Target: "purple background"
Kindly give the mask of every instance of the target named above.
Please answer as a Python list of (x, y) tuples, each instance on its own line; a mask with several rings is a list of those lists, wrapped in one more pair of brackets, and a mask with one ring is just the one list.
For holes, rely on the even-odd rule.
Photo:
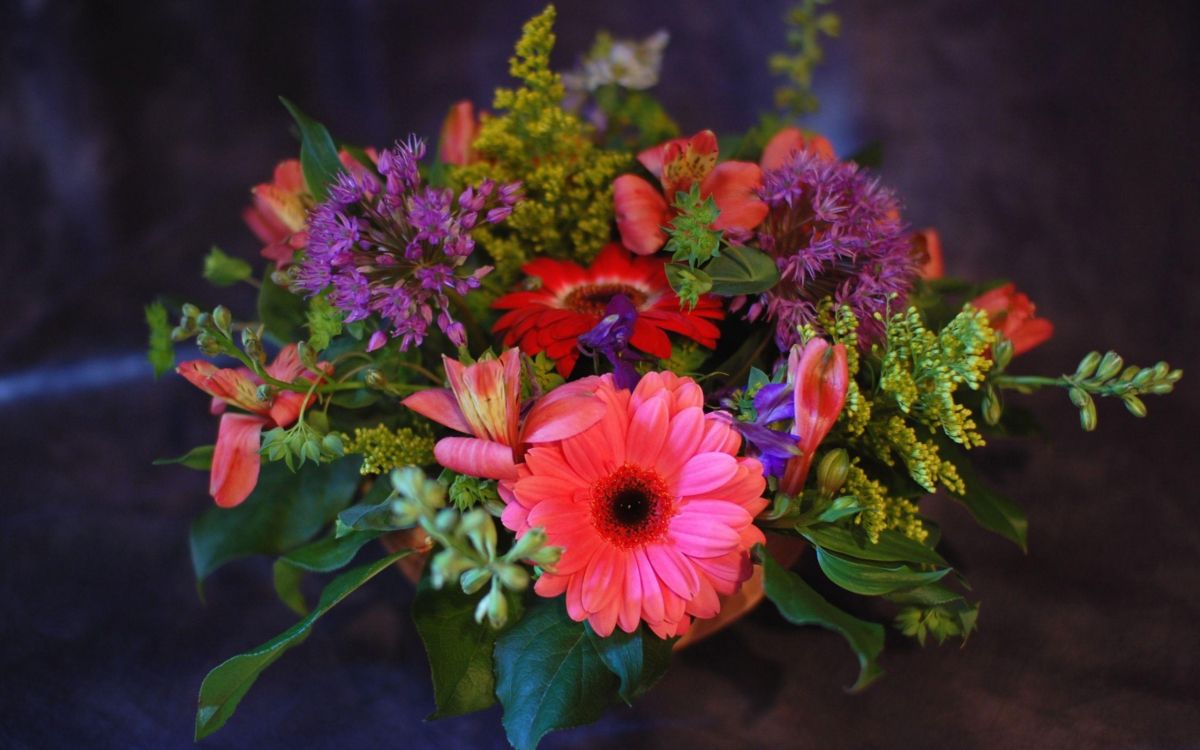
[[(1150, 400), (1146, 422), (1103, 402), (1098, 433), (1083, 435), (1063, 394), (1035, 396), (1049, 429), (1045, 442), (990, 447), (987, 472), (1030, 512), (1030, 554), (974, 528), (957, 505), (930, 503), (983, 605), (979, 631), (966, 647), (918, 648), (897, 637), (884, 659), (889, 676), (862, 696), (846, 696), (855, 661), (836, 635), (788, 626), (769, 608), (678, 657), (666, 679), (633, 709), (615, 709), (593, 727), (551, 735), (547, 747), (1200, 747), (1200, 545), (1194, 476), (1200, 225), (1197, 9), (1190, 2), (844, 2), (837, 4), (845, 27), (818, 79), (824, 111), (812, 121), (844, 154), (875, 138), (887, 146), (882, 174), (904, 199), (908, 221), (940, 228), (950, 272), (983, 278), (1012, 276), (1057, 326), (1056, 339), (1018, 362), (1018, 371), (1059, 373), (1092, 347), (1111, 346), (1138, 364), (1164, 357), (1192, 371), (1176, 395)], [(194, 596), (186, 538), (189, 520), (208, 505), (205, 476), (182, 469), (152, 468), (149, 460), (210, 441), (215, 427), (199, 394), (173, 377), (155, 385), (141, 357), (141, 306), (161, 290), (247, 312), (250, 295), (207, 288), (198, 274), (208, 244), (251, 259), (258, 246), (239, 219), (249, 188), (296, 148), (276, 94), (287, 94), (345, 139), (381, 145), (412, 130), (432, 136), (450, 102), (464, 96), (486, 105), (523, 19), (540, 8), (534, 2), (332, 3), (19, 2), (0, 8), (0, 276), (6, 281), (0, 342), (0, 446), (7, 488), (0, 494), (0, 744), (5, 747), (188, 748), (196, 690), (207, 668), (282, 631), (293, 619), (274, 599), (266, 562), (237, 563), (209, 580), (206, 607)], [(498, 712), (426, 724), (432, 701), (422, 649), (406, 615), (411, 590), (397, 575), (383, 575), (317, 625), (312, 638), (265, 673), (229, 724), (205, 747), (501, 746)], [(561, 2), (559, 60), (568, 66), (600, 26), (628, 36), (667, 27), (674, 32), (659, 93), (686, 130), (745, 128), (769, 104), (773, 83), (763, 75), (765, 54), (781, 46), (783, 2), (610, 2)]]

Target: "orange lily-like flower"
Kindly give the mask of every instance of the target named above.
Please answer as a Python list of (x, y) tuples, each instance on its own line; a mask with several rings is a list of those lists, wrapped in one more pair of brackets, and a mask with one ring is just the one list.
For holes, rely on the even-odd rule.
[[(306, 395), (285, 391), (265, 400), (260, 399), (258, 389), (261, 382), (248, 368), (219, 368), (205, 360), (191, 360), (180, 364), (175, 370), (190, 382), (213, 397), (212, 412), (220, 415), (229, 404), (248, 413), (223, 413), (219, 425), (210, 474), (210, 493), (219, 507), (233, 507), (245, 500), (256, 486), (260, 468), (260, 437), (263, 428), (288, 427), (296, 421), (305, 403)], [(296, 346), (292, 344), (281, 350), (275, 360), (264, 368), (268, 375), (280, 381), (292, 382), (304, 371), (312, 378), (319, 377), (306, 370), (299, 359)]]
[(794, 434), (798, 435), (801, 455), (789, 459), (779, 486), (780, 490), (790, 495), (796, 495), (802, 490), (817, 448), (828, 434), (844, 406), (849, 382), (849, 373), (845, 346), (841, 343), (833, 345), (821, 338), (813, 338), (805, 346), (794, 345), (789, 355), (787, 381), (794, 386)]
[(913, 256), (918, 260), (917, 272), (920, 278), (927, 280), (941, 279), (944, 275), (944, 264), (939, 235), (936, 229), (926, 228), (912, 233), (911, 238)]
[(798, 128), (790, 126), (781, 129), (767, 143), (760, 162), (763, 170), (777, 169), (787, 164), (795, 152), (802, 151), (814, 152), (818, 156), (831, 161), (837, 159), (832, 144), (825, 137), (815, 134), (806, 134)]
[(480, 123), (476, 115), (473, 103), (468, 100), (460, 100), (452, 106), (443, 123), (440, 136), (439, 155), (442, 162), (449, 165), (462, 166), (472, 163), (478, 159), (472, 145), (479, 132)]
[(429, 389), (412, 395), (401, 401), (407, 408), (454, 430), (474, 437), (444, 437), (435, 445), (434, 454), (439, 464), (458, 473), (498, 480), (516, 480), (517, 466), (527, 445), (566, 439), (590, 427), (604, 415), (605, 405), (594, 397), (594, 378), (587, 378), (564, 385), (539, 398), (522, 421), (520, 413), (521, 365), (519, 349), (506, 350), (498, 359), (487, 359), (468, 366), (443, 356), (450, 389)]
[(673, 202), (678, 191), (686, 192), (697, 184), (702, 198), (712, 197), (720, 212), (713, 228), (749, 231), (759, 225), (767, 215), (768, 207), (756, 194), (762, 183), (762, 171), (758, 165), (749, 162), (729, 161), (718, 164), (718, 146), (715, 134), (710, 130), (704, 130), (689, 138), (675, 139), (641, 152), (637, 159), (660, 181), (661, 189), (637, 175), (623, 175), (614, 180), (614, 205), (619, 233), (626, 248), (639, 255), (649, 255), (658, 251), (668, 240), (664, 229), (674, 217)]
[(1017, 291), (1015, 284), (1009, 283), (984, 293), (971, 301), (970, 305), (987, 313), (992, 327), (1012, 342), (1014, 355), (1019, 355), (1047, 341), (1053, 334), (1054, 326), (1049, 320), (1035, 317), (1036, 307), (1027, 295)]

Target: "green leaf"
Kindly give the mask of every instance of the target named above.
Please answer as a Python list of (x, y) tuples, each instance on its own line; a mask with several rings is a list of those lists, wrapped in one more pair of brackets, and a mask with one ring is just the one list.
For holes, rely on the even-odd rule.
[(236, 709), (240, 701), (261, 673), (287, 651), (304, 640), (317, 620), (359, 587), (397, 560), (411, 552), (404, 550), (367, 565), (346, 572), (334, 579), (323, 591), (317, 608), (302, 620), (275, 638), (258, 647), (228, 660), (209, 672), (201, 684), (195, 729), (195, 740), (200, 740), (221, 728)]
[(341, 310), (335, 307), (322, 296), (315, 296), (309, 302), (306, 315), (309, 334), (308, 345), (318, 352), (325, 350), (333, 338), (341, 333), (343, 328), (343, 314)]
[(884, 155), (884, 151), (882, 143), (878, 140), (869, 142), (845, 160), (857, 163), (861, 167), (872, 169), (878, 169), (882, 166)]
[(534, 608), (511, 629), (500, 636), (495, 647), (496, 694), (504, 709), (503, 722), (509, 742), (518, 750), (532, 750), (547, 732), (596, 721), (616, 697), (620, 681), (607, 667), (582, 624), (572, 621), (566, 613), (563, 601), (559, 598), (545, 602)]
[(342, 169), (337, 148), (329, 132), (323, 125), (307, 116), (286, 98), (280, 97), (280, 101), (286, 107), (298, 126), (301, 140), (300, 163), (309, 192), (317, 202), (325, 200), (329, 189)]
[(387, 532), (410, 527), (394, 524), (394, 515), (390, 482), (385, 478), (378, 481), (362, 502), (344, 510), (337, 516), (335, 536), (339, 537), (358, 532), (366, 531)]
[(936, 606), (964, 599), (961, 594), (939, 584), (929, 584), (918, 588), (901, 591), (886, 595), (887, 600), (900, 604), (927, 606)]
[(295, 550), (276, 560), (273, 567), (273, 574), (276, 593), (287, 606), (302, 616), (307, 614), (308, 608), (300, 588), (304, 572), (329, 572), (343, 568), (351, 562), (363, 546), (380, 536), (380, 532), (356, 532), (342, 537), (327, 537)]
[[(493, 650), (500, 632), (475, 621), (474, 613), (481, 594), (467, 595), (456, 585), (447, 586), (440, 590), (434, 589), (427, 575), (421, 579), (412, 607), (412, 615), (418, 632), (425, 646), (430, 665), (436, 709), (427, 719), (440, 719), (481, 710), (496, 703)], [(518, 622), (523, 612), (519, 595), (507, 592), (510, 624)]]
[(241, 504), (232, 508), (211, 508), (197, 518), (191, 528), (190, 541), (193, 564), (198, 583), (224, 564), (234, 559), (255, 554), (280, 555), (308, 541), (351, 501), (360, 479), (357, 460), (343, 460), (293, 473), (280, 463), (263, 464), (255, 491)]
[(633, 700), (650, 689), (666, 672), (676, 639), (662, 639), (643, 625), (633, 634), (626, 633), (617, 627), (609, 637), (602, 637), (596, 634), (589, 625), (586, 629), (594, 647), (608, 669), (620, 678), (619, 696), (630, 706)]
[(157, 459), (153, 461), (153, 465), (168, 465), (179, 464), (193, 469), (206, 471), (210, 470), (215, 446), (209, 445), (195, 447), (187, 453), (178, 457)]
[(949, 563), (932, 548), (892, 530), (885, 530), (879, 536), (879, 542), (872, 544), (864, 535), (858, 536), (851, 530), (836, 526), (817, 526), (800, 529), (801, 535), (817, 547), (865, 560), (888, 562), (903, 562), (922, 563), (949, 568)]
[(761, 293), (773, 287), (779, 280), (779, 272), (773, 258), (762, 251), (743, 246), (729, 246), (721, 251), (720, 255), (707, 264), (704, 269), (712, 281), (711, 293), (724, 296), (732, 296)]
[(171, 329), (166, 308), (160, 302), (154, 302), (144, 308), (145, 319), (149, 329), (149, 333), (147, 357), (154, 370), (155, 378), (172, 369), (175, 363), (174, 344), (171, 334)]
[(850, 496), (843, 496), (835, 499), (817, 516), (817, 520), (826, 523), (833, 523), (847, 516), (855, 514), (863, 510), (856, 497)]
[(784, 618), (795, 625), (816, 625), (840, 634), (846, 639), (858, 658), (860, 670), (857, 679), (848, 691), (855, 692), (862, 690), (884, 673), (877, 661), (884, 647), (884, 629), (880, 624), (860, 620), (832, 605), (813, 589), (799, 576), (787, 570), (774, 561), (762, 547), (758, 547), (756, 553), (762, 561), (764, 576), (764, 590), (768, 599), (775, 603)]
[(258, 315), (266, 330), (278, 343), (283, 344), (299, 340), (302, 336), (301, 326), (306, 322), (306, 312), (304, 300), (299, 296), (274, 283), (269, 273), (264, 276), (258, 298)]
[(938, 581), (951, 571), (948, 567), (932, 571), (920, 571), (903, 564), (887, 565), (856, 560), (840, 556), (817, 547), (817, 559), (823, 572), (834, 583), (851, 592), (869, 596), (881, 595)]
[(252, 267), (244, 260), (227, 255), (218, 247), (213, 245), (205, 259), (203, 273), (204, 278), (216, 286), (227, 287), (250, 278), (252, 274)]
[(949, 496), (964, 504), (970, 513), (981, 526), (1012, 541), (1027, 553), (1028, 521), (1022, 509), (1008, 498), (990, 489), (978, 474), (967, 454), (947, 439), (939, 438), (938, 443), (939, 451), (943, 458), (953, 463), (966, 487), (966, 493), (962, 497), (950, 492)]

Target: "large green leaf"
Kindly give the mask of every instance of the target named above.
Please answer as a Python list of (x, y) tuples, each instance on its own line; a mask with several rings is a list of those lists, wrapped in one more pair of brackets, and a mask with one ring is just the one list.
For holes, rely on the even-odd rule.
[(327, 129), (320, 123), (309, 117), (287, 99), (280, 96), (280, 100), (292, 116), (298, 127), (301, 140), (300, 163), (309, 192), (319, 202), (327, 197), (328, 189), (334, 182), (338, 173), (342, 170), (337, 148)]
[(618, 628), (608, 637), (600, 637), (588, 625), (587, 632), (594, 647), (609, 670), (620, 678), (619, 696), (628, 704), (651, 688), (666, 672), (676, 639), (661, 639), (643, 625), (633, 634), (626, 633)]
[(838, 633), (846, 639), (858, 658), (860, 668), (857, 681), (848, 689), (853, 692), (862, 690), (884, 673), (877, 661), (884, 647), (884, 629), (880, 624), (860, 620), (832, 605), (813, 589), (799, 576), (787, 570), (774, 561), (762, 547), (756, 551), (762, 561), (764, 576), (764, 590), (767, 598), (774, 602), (785, 619), (796, 625), (816, 625)]
[(190, 537), (193, 564), (198, 583), (229, 560), (255, 554), (280, 555), (308, 541), (336, 516), (352, 499), (360, 478), (357, 459), (344, 459), (334, 463), (306, 468), (294, 474), (281, 463), (264, 463), (255, 490), (242, 504), (233, 508), (210, 508), (193, 522)]
[(163, 458), (154, 460), (152, 465), (169, 465), (178, 464), (192, 469), (208, 471), (211, 467), (214, 450), (214, 445), (205, 445), (194, 448), (185, 454), (172, 458)]
[(939, 438), (939, 451), (943, 458), (953, 463), (966, 487), (966, 493), (961, 496), (949, 492), (950, 497), (962, 502), (980, 525), (1016, 543), (1023, 551), (1027, 551), (1028, 521), (1022, 509), (1008, 498), (990, 489), (978, 474), (966, 452), (947, 439)]
[(329, 572), (343, 568), (351, 562), (363, 546), (380, 536), (380, 532), (357, 532), (343, 537), (326, 537), (291, 552), (276, 560), (273, 570), (276, 593), (287, 606), (302, 616), (307, 614), (308, 608), (300, 588), (304, 572)]
[(759, 250), (743, 246), (731, 246), (722, 249), (720, 255), (708, 263), (703, 269), (712, 280), (712, 293), (724, 296), (732, 296), (761, 293), (773, 287), (779, 280), (779, 272), (774, 259), (769, 255)]
[[(484, 709), (496, 703), (493, 650), (500, 631), (475, 621), (474, 611), (482, 594), (466, 595), (458, 585), (449, 585), (440, 590), (434, 588), (426, 575), (421, 581), (412, 607), (412, 615), (418, 632), (426, 648), (431, 671), (436, 709), (428, 718), (437, 719), (460, 715)], [(509, 594), (509, 623), (519, 622), (522, 612), (520, 597)]]
[(532, 750), (547, 732), (596, 721), (616, 697), (620, 681), (607, 667), (582, 624), (569, 619), (561, 598), (542, 603), (533, 609), (514, 627), (500, 636), (495, 647), (496, 694), (504, 708), (503, 722), (509, 742), (518, 750)]
[(269, 273), (263, 277), (258, 297), (258, 315), (267, 333), (280, 345), (300, 340), (304, 336), (302, 326), (307, 321), (305, 303), (301, 297), (274, 283)]
[(886, 564), (856, 560), (839, 555), (817, 547), (817, 559), (823, 572), (834, 583), (851, 592), (869, 596), (877, 596), (936, 582), (949, 573), (949, 567), (930, 571), (922, 571), (903, 564)]
[(287, 651), (304, 640), (317, 620), (351, 593), (394, 562), (410, 552), (406, 550), (339, 575), (323, 590), (318, 606), (309, 615), (275, 638), (256, 648), (231, 658), (209, 672), (201, 685), (195, 728), (195, 739), (199, 740), (220, 729), (236, 709), (240, 701), (261, 673)]
[(860, 536), (849, 529), (837, 526), (824, 525), (804, 528), (798, 532), (815, 546), (834, 552), (865, 560), (888, 562), (905, 562), (929, 564), (949, 568), (949, 563), (932, 548), (892, 530), (885, 530), (879, 536), (878, 543), (871, 543), (864, 535)]

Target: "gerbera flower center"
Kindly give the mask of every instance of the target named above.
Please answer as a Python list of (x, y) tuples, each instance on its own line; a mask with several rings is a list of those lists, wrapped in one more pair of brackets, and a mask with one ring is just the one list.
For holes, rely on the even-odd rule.
[(640, 309), (647, 300), (647, 296), (645, 292), (631, 285), (619, 283), (603, 283), (582, 285), (575, 288), (565, 298), (564, 305), (569, 308), (578, 312), (589, 314), (602, 315), (605, 311), (612, 298), (619, 294), (625, 295), (633, 304), (635, 308)]
[(617, 547), (632, 548), (655, 542), (665, 537), (670, 519), (675, 513), (674, 500), (664, 479), (655, 471), (638, 466), (626, 464), (593, 484), (591, 490), (593, 524), (606, 540)]

